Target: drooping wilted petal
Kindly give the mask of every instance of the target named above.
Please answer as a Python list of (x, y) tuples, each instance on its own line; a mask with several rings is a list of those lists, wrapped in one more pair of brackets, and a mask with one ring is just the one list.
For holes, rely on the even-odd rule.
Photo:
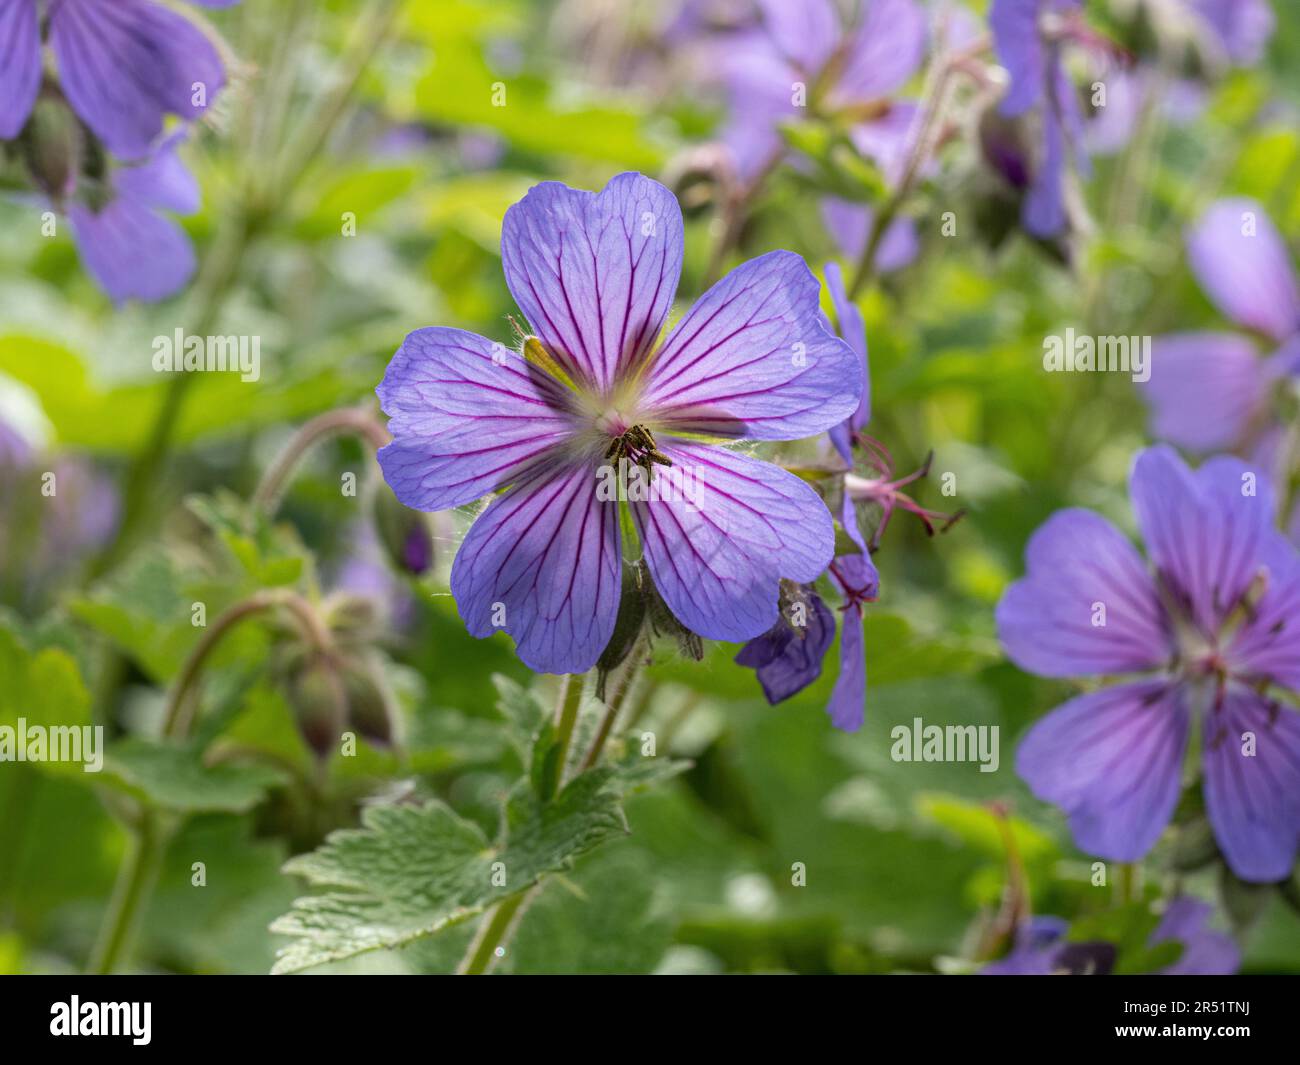
[(147, 0), (53, 0), (49, 9), (49, 38), (57, 61), (61, 87), (77, 113), (114, 154), (130, 159), (145, 156), (162, 130), (164, 117), (171, 113), (190, 120), (199, 116), (225, 84), (225, 72), (218, 52), (207, 36), (185, 17)]
[(1059, 805), (1067, 814), (1076, 843), (1084, 851), (1110, 860), (1133, 861), (1145, 855), (1168, 823), (1178, 800), (1182, 762), (1187, 744), (1190, 716), (1180, 688), (1163, 681), (1145, 681), (1115, 686), (1075, 698), (1050, 713), (1031, 728), (1017, 750), (1016, 769), (1039, 799)]
[(152, 207), (130, 197), (115, 196), (97, 212), (79, 203), (70, 205), (69, 214), (74, 242), (86, 268), (115, 303), (136, 299), (148, 302), (162, 300), (176, 293), (188, 283), (196, 264), (193, 247), (185, 231), (172, 220), (156, 213)]
[(792, 440), (825, 431), (857, 409), (863, 385), (859, 358), (845, 342), (831, 333), (819, 308), (820, 286), (801, 257), (785, 251), (774, 251), (739, 266), (709, 289), (673, 329), (651, 367), (642, 405), (665, 430), (760, 440)]
[(840, 669), (826, 710), (835, 728), (851, 732), (860, 729), (865, 719), (866, 671), (864, 646), (863, 613), (859, 602), (853, 601), (846, 606), (841, 615)]
[(1139, 391), (1152, 409), (1152, 433), (1159, 438), (1190, 449), (1206, 452), (1232, 447), (1242, 441), (1253, 419), (1258, 415), (1267, 396), (1268, 376), (1266, 364), (1259, 358), (1252, 343), (1243, 336), (1227, 333), (1184, 333), (1157, 338), (1153, 344), (1150, 380), (1139, 385)]
[(1055, 677), (1132, 672), (1161, 666), (1174, 655), (1172, 631), (1151, 576), (1137, 551), (1113, 525), (1089, 510), (1069, 509), (1054, 514), (1031, 538), (1026, 549), (1026, 576), (1008, 587), (996, 610), (999, 637), (1010, 658), (1024, 670)]
[(1207, 813), (1220, 848), (1230, 868), (1242, 880), (1257, 882), (1281, 880), (1290, 873), (1300, 841), (1300, 712), (1271, 703), (1251, 690), (1230, 688), (1221, 704), (1207, 714), (1203, 735), (1204, 784)]
[(18, 135), (30, 116), (40, 86), (42, 65), (37, 6), (32, 0), (0, 0), (0, 140), (12, 139)]
[(780, 468), (718, 447), (676, 440), (660, 440), (660, 449), (672, 460), (676, 474), (689, 489), (665, 499), (631, 503), (631, 510), (651, 574), (665, 603), (686, 628), (709, 639), (746, 641), (770, 629), (778, 618), (778, 581), (783, 577), (802, 584), (814, 581), (830, 562), (835, 543), (831, 516), (813, 489), (802, 480)]
[(567, 390), (546, 373), (503, 345), (462, 330), (435, 326), (410, 333), (394, 356), (377, 391), (394, 440), (377, 455), (386, 480), (402, 503), (417, 510), (435, 511), (469, 503), (512, 481), (524, 467), (572, 434), (573, 422), (566, 412)]
[(1046, 238), (1058, 234), (1066, 224), (1064, 189), (1066, 150), (1064, 131), (1058, 118), (1050, 107), (1045, 107), (1042, 116), (1042, 150), (1034, 168), (1029, 187), (1022, 206), (1021, 219), (1025, 230), (1034, 236)]
[(582, 673), (594, 666), (614, 630), (620, 594), (618, 503), (597, 499), (597, 478), (589, 462), (536, 469), (496, 499), (471, 527), (453, 563), (450, 586), (469, 633), (481, 639), (502, 628), (514, 638), (520, 660), (537, 672)]
[(834, 638), (836, 624), (834, 615), (817, 594), (810, 592), (807, 597), (808, 609), (802, 628), (782, 618), (768, 631), (748, 642), (733, 660), (740, 666), (753, 669), (769, 703), (775, 705), (803, 690), (821, 675), (824, 656)]
[(503, 265), (509, 290), (545, 347), (573, 379), (603, 393), (649, 353), (667, 316), (680, 275), (685, 235), (680, 208), (673, 194), (659, 183), (634, 172), (614, 177), (599, 194), (573, 189), (557, 182), (542, 182), (506, 212), (502, 232)]
[(1261, 569), (1262, 552), (1273, 533), (1274, 499), (1268, 480), (1241, 460), (1223, 456), (1208, 461), (1193, 474), (1170, 447), (1161, 445), (1141, 451), (1135, 460), (1130, 479), (1130, 493), (1134, 510), (1150, 555), (1170, 595), (1181, 601), (1206, 637), (1217, 634), (1226, 616), (1236, 608)]
[(1261, 205), (1245, 197), (1216, 201), (1188, 233), (1187, 246), (1190, 264), (1204, 290), (1224, 314), (1241, 324), (1280, 340), (1300, 329), (1300, 288), (1284, 241)]

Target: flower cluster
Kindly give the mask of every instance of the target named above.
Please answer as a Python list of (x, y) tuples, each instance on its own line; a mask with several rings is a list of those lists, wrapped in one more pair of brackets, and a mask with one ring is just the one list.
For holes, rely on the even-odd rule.
[[(194, 255), (188, 239), (176, 223), (159, 212), (192, 215), (200, 206), (197, 186), (175, 153), (184, 133), (164, 131), (168, 115), (190, 122), (202, 116), (226, 82), (225, 67), (216, 46), (206, 33), (184, 16), (152, 0), (8, 0), (0, 6), (0, 143), (0, 147), (21, 158), (34, 185), (54, 208), (67, 213), (81, 257), (94, 279), (114, 301), (163, 299), (182, 288), (194, 271)], [(230, 7), (239, 0), (192, 0), (205, 8)], [(46, 75), (48, 52), (58, 78)]]

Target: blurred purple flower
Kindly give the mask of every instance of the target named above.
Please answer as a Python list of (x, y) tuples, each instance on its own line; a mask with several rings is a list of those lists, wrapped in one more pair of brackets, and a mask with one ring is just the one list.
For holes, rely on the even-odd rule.
[(87, 190), (67, 206), (75, 243), (88, 271), (116, 304), (131, 299), (154, 301), (168, 298), (187, 284), (195, 269), (195, 253), (185, 230), (159, 211), (188, 215), (196, 212), (200, 205), (199, 187), (175, 152), (184, 135), (178, 133), (166, 139), (145, 162), (114, 167), (107, 178), (107, 188)]
[[(605, 494), (607, 472), (643, 474), (660, 497), (627, 502), (657, 592), (684, 627), (706, 638), (744, 641), (770, 628), (776, 617), (778, 581), (812, 582), (829, 563), (835, 538), (830, 515), (813, 489), (788, 471), (700, 440), (790, 440), (821, 433), (857, 407), (862, 385), (857, 359), (819, 311), (820, 287), (800, 257), (780, 250), (743, 264), (712, 286), (657, 346), (679, 279), (685, 238), (680, 208), (669, 190), (640, 174), (619, 174), (598, 195), (544, 182), (506, 212), (501, 240), (507, 286), (534, 329), (521, 354), (467, 331), (432, 327), (409, 334), (377, 389), (395, 439), (378, 454), (387, 481), (403, 504), (426, 512), (460, 506), (505, 487), (469, 531), (452, 566), (451, 588), (470, 633), (483, 638), (501, 628), (513, 635), (522, 661), (540, 672), (579, 673), (592, 667), (613, 633), (621, 587), (619, 501)], [(689, 478), (692, 492), (671, 489)]]
[(1020, 163), (1031, 175), (1021, 210), (1021, 222), (1027, 232), (1043, 239), (1058, 234), (1066, 225), (1065, 188), (1067, 165), (1087, 166), (1082, 140), (1083, 114), (1063, 62), (1062, 48), (1069, 39), (1091, 39), (1079, 20), (1080, 0), (993, 0), (989, 18), (999, 62), (1007, 69), (1011, 82), (999, 108), (1001, 115), (1014, 119), (1031, 113), (1037, 118), (1037, 138), (1032, 157)]
[(1152, 411), (1152, 431), (1158, 437), (1199, 452), (1247, 446), (1269, 428), (1271, 395), (1279, 383), (1300, 378), (1300, 286), (1285, 243), (1260, 204), (1245, 198), (1216, 201), (1186, 236), (1189, 262), (1204, 291), (1219, 310), (1233, 322), (1279, 347), (1269, 358), (1258, 358), (1254, 341), (1240, 333), (1191, 332), (1158, 337), (1154, 343), (1151, 378), (1140, 388)]
[[(863, 151), (886, 141), (885, 152), (897, 151), (898, 123), (886, 99), (904, 85), (920, 67), (926, 44), (926, 12), (913, 0), (866, 0), (862, 17), (854, 26), (844, 26), (833, 0), (758, 0), (762, 16), (759, 26), (719, 38), (715, 61), (727, 88), (731, 108), (722, 136), (735, 155), (737, 170), (744, 179), (754, 178), (781, 148), (779, 123), (796, 116), (813, 102), (831, 109), (847, 109), (870, 104), (869, 114), (855, 130), (855, 138), (864, 137)], [(876, 132), (874, 145), (869, 127), (882, 124), (886, 127)]]
[[(0, 0), (0, 139), (14, 139), (29, 119), (41, 84), (43, 65), (42, 29), (56, 62), (60, 87), (76, 113), (113, 154), (130, 159), (145, 157), (161, 132), (168, 113), (192, 120), (200, 116), (225, 83), (224, 67), (213, 41), (188, 19), (150, 0)], [(230, 7), (239, 0), (191, 0), (204, 7)]]
[[(875, 215), (875, 209), (870, 205), (832, 198), (822, 200), (821, 210), (823, 222), (842, 252), (852, 260), (858, 260), (863, 253)], [(877, 271), (883, 274), (900, 269), (914, 260), (919, 250), (919, 239), (914, 221), (907, 217), (897, 217), (886, 227), (877, 250), (875, 263)]]
[[(1027, 921), (1020, 929), (1015, 946), (1007, 956), (982, 968), (981, 975), (1109, 975), (1117, 957), (1115, 945), (1104, 941), (1076, 942), (1067, 941), (1068, 923), (1056, 917), (1040, 916)], [(1170, 901), (1159, 923), (1147, 941), (1150, 948), (1167, 941), (1182, 942), (1183, 952), (1175, 963), (1158, 971), (1158, 975), (1231, 975), (1240, 968), (1240, 951), (1230, 936), (1207, 926), (1213, 909), (1206, 903), (1187, 896), (1179, 896)]]
[(1193, 723), (1199, 719), (1205, 804), (1219, 849), (1238, 879), (1269, 882), (1288, 875), (1300, 840), (1300, 716), (1269, 689), (1300, 690), (1300, 555), (1272, 526), (1274, 507), (1269, 481), (1237, 458), (1217, 457), (1193, 473), (1163, 444), (1140, 452), (1133, 466), (1129, 493), (1155, 572), (1112, 524), (1088, 510), (1061, 510), (1034, 534), (1026, 549), (1026, 576), (1009, 587), (997, 608), (998, 633), (1008, 656), (1024, 670), (1050, 677), (1139, 675), (1071, 699), (1031, 728), (1017, 750), (1017, 770), (1039, 798), (1063, 807), (1080, 848), (1111, 860), (1136, 861), (1148, 852), (1172, 817), (1182, 786), (1183, 765)]

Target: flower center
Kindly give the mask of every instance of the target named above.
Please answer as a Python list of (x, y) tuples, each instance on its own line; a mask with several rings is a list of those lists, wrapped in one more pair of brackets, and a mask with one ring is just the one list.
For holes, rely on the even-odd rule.
[(625, 459), (643, 468), (648, 474), (652, 474), (654, 464), (672, 467), (672, 461), (658, 450), (653, 434), (645, 425), (634, 424), (613, 438), (605, 454), (605, 459), (617, 466)]

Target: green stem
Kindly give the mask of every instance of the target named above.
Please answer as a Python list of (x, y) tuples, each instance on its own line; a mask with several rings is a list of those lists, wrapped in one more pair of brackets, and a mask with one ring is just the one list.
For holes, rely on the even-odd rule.
[(458, 975), (487, 975), (499, 959), (496, 952), (500, 948), (504, 956), (504, 947), (513, 933), (513, 928), (523, 906), (531, 897), (536, 887), (515, 894), (498, 904), (483, 921), (457, 971)]
[(134, 937), (139, 916), (157, 878), (164, 848), (166, 834), (156, 814), (146, 812), (140, 819), (130, 837), (127, 854), (122, 863), (100, 934), (89, 960), (86, 970), (93, 974), (108, 974), (114, 972)]
[[(497, 903), (481, 921), (479, 929), (456, 971), (462, 975), (483, 975), (489, 973), (499, 956), (497, 950), (503, 951), (514, 933), (522, 909), (534, 896), (541, 885), (534, 885)], [(559, 771), (556, 775), (555, 793), (563, 787), (564, 770), (576, 725), (586, 678), (582, 675), (565, 675), (562, 681), (555, 716)]]
[(302, 458), (311, 447), (326, 438), (345, 433), (356, 433), (377, 450), (389, 443), (390, 437), (378, 420), (366, 408), (343, 408), (321, 414), (305, 423), (291, 438), (263, 476), (252, 498), (253, 507), (264, 511), (268, 517), (274, 514), (285, 486)]
[(951, 74), (963, 70), (967, 62), (987, 49), (989, 39), (982, 37), (962, 48), (937, 58), (928, 75), (918, 134), (911, 147), (902, 175), (892, 193), (875, 216), (849, 288), (849, 298), (856, 301), (875, 275), (877, 253), (887, 230), (910, 195), (924, 163), (933, 148), (935, 127), (943, 117)]

